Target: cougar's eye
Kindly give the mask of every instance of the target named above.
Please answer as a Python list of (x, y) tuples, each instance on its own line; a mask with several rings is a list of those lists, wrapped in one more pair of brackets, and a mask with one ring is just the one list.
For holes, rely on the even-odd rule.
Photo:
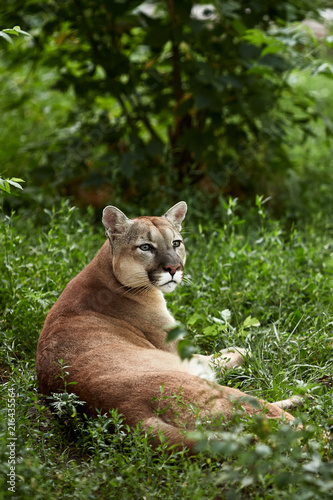
[(145, 244), (143, 244), (139, 246), (140, 250), (145, 251), (149, 251), (153, 250), (153, 249), (152, 245), (151, 245), (147, 243)]
[(172, 246), (175, 247), (179, 247), (181, 243), (181, 240), (175, 240), (172, 242)]

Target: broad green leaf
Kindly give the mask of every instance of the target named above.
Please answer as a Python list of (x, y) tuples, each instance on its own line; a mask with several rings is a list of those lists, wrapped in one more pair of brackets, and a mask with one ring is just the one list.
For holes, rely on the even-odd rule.
[(196, 324), (197, 322), (202, 320), (202, 316), (198, 313), (193, 313), (195, 314), (191, 315), (187, 321), (187, 324), (190, 326), (192, 326)]
[(31, 38), (33, 38), (31, 34), (25, 31), (21, 30), (19, 26), (15, 26), (14, 29), (16, 32), (25, 36), (27, 36)]
[(32, 37), (28, 32), (21, 30), (20, 26), (15, 26), (14, 28), (10, 29), (4, 29), (3, 32), (5, 32), (5, 33), (17, 36), (19, 36), (19, 34), (21, 34), (32, 38)]
[(192, 358), (196, 351), (196, 349), (190, 341), (191, 340), (185, 339), (181, 339), (183, 340), (180, 340), (177, 346), (178, 352), (179, 355), (182, 360)]
[(5, 40), (13, 45), (13, 42), (9, 35), (8, 35), (2, 31), (0, 31), (0, 37), (3, 37)]
[(23, 190), (22, 186), (18, 183), (14, 181), (11, 179), (7, 179), (6, 181), (11, 185), (22, 190)]
[(231, 22), (233, 23), (231, 23), (236, 32), (240, 35), (241, 35), (246, 31), (246, 27), (242, 21), (238, 18), (235, 19)]
[(19, 36), (18, 31), (15, 29), (4, 29), (3, 31), (6, 33), (17, 36)]
[(285, 50), (285, 47), (283, 43), (270, 43), (264, 48), (261, 54), (262, 58), (263, 57), (268, 54), (271, 54), (280, 53)]
[(20, 178), (13, 177), (9, 180), (16, 182), (23, 182), (23, 183), (26, 181)]
[(221, 313), (221, 315), (224, 321), (229, 322), (231, 318), (231, 311), (228, 309), (224, 309)]
[(212, 325), (203, 329), (203, 332), (202, 332), (204, 335), (210, 337), (219, 335), (218, 334), (218, 327), (214, 325)]
[(242, 328), (256, 327), (260, 326), (260, 323), (258, 319), (257, 318), (253, 318), (250, 316), (248, 316), (244, 321), (242, 326), (244, 327)]
[(170, 342), (175, 340), (179, 338), (183, 338), (186, 334), (186, 330), (185, 329), (181, 324), (178, 324), (175, 326), (170, 330), (169, 330), (167, 335), (166, 342)]
[(1, 189), (6, 192), (10, 194), (10, 187), (7, 181), (8, 180), (2, 179), (0, 177), (0, 189)]
[(258, 29), (250, 29), (246, 31), (246, 33), (241, 38), (256, 46), (260, 46), (266, 43), (267, 37), (268, 36), (265, 36), (264, 32)]

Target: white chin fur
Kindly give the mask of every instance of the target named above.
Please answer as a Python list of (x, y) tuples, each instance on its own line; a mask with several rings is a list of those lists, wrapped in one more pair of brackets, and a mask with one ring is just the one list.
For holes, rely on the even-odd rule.
[(171, 293), (177, 287), (178, 283), (174, 281), (170, 281), (164, 284), (158, 284), (157, 287), (160, 290), (164, 293)]
[(164, 293), (169, 293), (173, 292), (175, 288), (179, 285), (182, 280), (182, 272), (178, 270), (172, 278), (171, 276), (168, 272), (160, 274), (157, 282), (155, 286), (161, 291)]

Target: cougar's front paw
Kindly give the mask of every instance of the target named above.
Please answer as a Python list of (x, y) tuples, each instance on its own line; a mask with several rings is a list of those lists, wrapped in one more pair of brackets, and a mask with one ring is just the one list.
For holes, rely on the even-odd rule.
[(246, 357), (251, 356), (250, 352), (243, 348), (237, 347), (231, 347), (229, 348), (223, 349), (218, 353), (219, 355), (214, 356), (214, 363), (223, 371), (230, 368), (242, 365), (245, 361)]

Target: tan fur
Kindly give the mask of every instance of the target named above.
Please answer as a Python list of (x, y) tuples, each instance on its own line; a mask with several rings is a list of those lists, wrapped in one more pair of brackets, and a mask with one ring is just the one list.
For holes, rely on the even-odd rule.
[[(180, 232), (181, 224), (186, 212), (186, 203), (180, 202), (161, 217), (141, 217), (129, 220), (123, 213), (114, 207), (108, 207), (104, 210), (103, 221), (108, 238), (94, 259), (67, 286), (48, 314), (38, 343), (36, 364), (39, 387), (44, 394), (63, 390), (62, 380), (59, 376), (59, 360), (63, 359), (69, 373), (67, 381), (78, 383), (67, 387), (87, 403), (86, 411), (93, 416), (98, 408), (104, 412), (116, 407), (130, 426), (135, 426), (141, 420), (144, 428), (151, 428), (158, 442), (159, 431), (163, 431), (170, 444), (186, 445), (193, 451), (194, 443), (185, 436), (184, 429), (194, 429), (196, 414), (189, 404), (181, 404), (175, 394), (182, 394), (181, 398), (187, 403), (192, 402), (200, 411), (200, 417), (221, 414), (227, 418), (231, 416), (233, 409), (232, 400), (245, 395), (241, 391), (215, 384), (212, 357), (198, 355), (188, 362), (182, 362), (178, 356), (176, 342), (165, 343), (167, 332), (174, 321), (167, 309), (162, 291), (172, 291), (182, 278), (185, 259), (185, 251)], [(224, 351), (218, 362), (222, 368), (243, 362), (243, 352), (236, 350), (232, 352)], [(287, 420), (293, 420), (292, 416), (280, 409), (277, 405), (261, 402), (268, 417), (278, 418), (283, 415)], [(246, 411), (252, 414), (258, 411), (248, 403), (241, 403)], [(171, 279), (176, 282), (164, 284)]]

